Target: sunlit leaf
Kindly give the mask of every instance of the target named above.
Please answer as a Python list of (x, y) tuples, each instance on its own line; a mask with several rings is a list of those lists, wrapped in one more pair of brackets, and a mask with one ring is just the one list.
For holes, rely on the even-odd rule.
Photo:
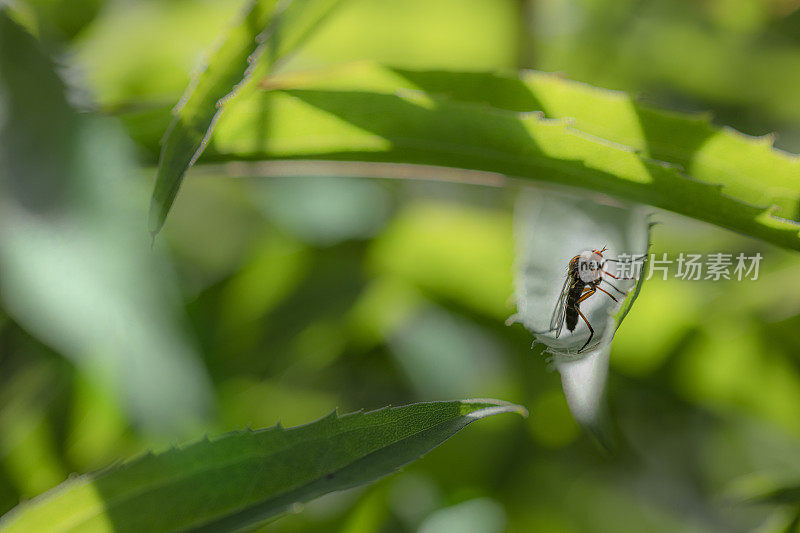
[(366, 63), (357, 67), (364, 70), (363, 78), (379, 80), (393, 74), (405, 78), (409, 87), (459, 100), (470, 101), (519, 112), (543, 111), (545, 117), (572, 119), (574, 128), (600, 138), (630, 147), (653, 159), (676, 164), (688, 175), (703, 182), (723, 184), (725, 194), (749, 204), (780, 207), (779, 216), (795, 220), (800, 218), (800, 157), (775, 149), (773, 136), (751, 137), (731, 129), (714, 126), (709, 115), (701, 114), (692, 115), (660, 110), (642, 103), (628, 93), (607, 90), (568, 80), (559, 75), (534, 71), (522, 71), (516, 77), (485, 73), (458, 73), (442, 71), (417, 71), (384, 68)]
[(19, 507), (0, 520), (0, 531), (12, 532), (76, 530), (85, 531), (228, 531), (259, 523), (297, 508), (299, 504), (327, 493), (368, 483), (393, 472), (429, 451), (475, 420), (500, 413), (526, 411), (518, 406), (493, 400), (466, 400), (462, 401), (424, 403), (339, 416), (334, 413), (311, 424), (288, 429), (278, 426), (265, 430), (240, 432), (155, 455), (149, 454), (133, 461), (101, 472), (69, 480), (49, 493)]
[[(483, 171), (577, 187), (611, 194), (622, 199), (653, 205), (794, 249), (800, 249), (800, 224), (774, 216), (774, 209), (751, 204), (752, 179), (739, 181), (736, 174), (711, 170), (720, 156), (710, 157), (712, 162), (696, 165), (716, 180), (711, 183), (694, 179), (677, 166), (655, 160), (639, 148), (622, 144), (623, 139), (606, 139), (580, 129), (580, 124), (594, 125), (599, 119), (592, 114), (578, 124), (572, 119), (549, 119), (537, 113), (521, 113), (473, 102), (458, 101), (410, 89), (407, 81), (397, 82), (398, 75), (376, 81), (373, 71), (356, 68), (333, 74), (324, 72), (265, 79), (262, 94), (249, 91), (232, 100), (219, 125), (206, 161), (253, 159), (312, 159), (415, 164)], [(759, 155), (770, 168), (759, 168), (758, 176), (771, 172), (772, 160), (785, 167), (784, 178), (790, 178), (794, 163), (789, 157), (770, 150)], [(596, 103), (584, 96), (572, 96), (575, 107)], [(722, 143), (735, 146), (745, 138), (721, 135)], [(724, 187), (728, 181), (738, 185), (730, 190), (740, 196), (731, 196)], [(667, 126), (664, 131), (684, 136), (685, 131)], [(673, 121), (683, 127), (691, 123), (689, 117)], [(269, 109), (269, 128), (263, 124), (263, 113)], [(789, 207), (793, 193), (780, 202)], [(796, 191), (796, 184), (788, 181), (784, 187)], [(415, 176), (424, 178), (427, 170), (422, 168)], [(456, 75), (451, 82), (455, 85), (464, 81)], [(686, 147), (679, 157), (691, 157)], [(700, 123), (697, 130), (702, 132), (708, 126)], [(610, 132), (621, 137), (629, 131)], [(641, 135), (631, 140), (642, 143)], [(729, 147), (723, 153), (737, 151)], [(610, 121), (616, 114), (609, 112)]]
[(277, 61), (300, 46), (317, 25), (339, 4), (339, 0), (299, 0), (281, 3), (271, 0), (251, 0), (245, 13), (225, 35), (220, 45), (210, 57), (204, 70), (195, 77), (175, 111), (175, 115), (164, 139), (150, 213), (150, 230), (154, 234), (160, 230), (172, 205), (186, 171), (200, 155), (227, 101), (237, 89), (247, 83), (260, 57), (265, 71), (270, 72)]

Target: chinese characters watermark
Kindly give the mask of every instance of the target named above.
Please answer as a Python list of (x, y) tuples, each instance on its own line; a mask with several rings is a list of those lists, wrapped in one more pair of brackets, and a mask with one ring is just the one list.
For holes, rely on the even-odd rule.
[(623, 253), (619, 254), (615, 262), (617, 269), (616, 275), (620, 277), (640, 278), (644, 272), (646, 280), (656, 277), (666, 281), (672, 270), (672, 278), (691, 281), (705, 280), (709, 281), (732, 280), (740, 281), (745, 280), (757, 280), (762, 256), (759, 252), (753, 255), (725, 253), (694, 254), (681, 252), (677, 257), (670, 258), (666, 253), (658, 254), (650, 254), (649, 258), (641, 255), (637, 256)]

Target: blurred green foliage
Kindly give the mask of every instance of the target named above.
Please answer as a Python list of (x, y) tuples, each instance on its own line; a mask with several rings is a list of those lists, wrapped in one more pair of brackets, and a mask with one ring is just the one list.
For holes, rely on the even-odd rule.
[[(49, 283), (21, 282), (0, 262), (0, 512), (78, 473), (194, 433), (307, 422), (339, 406), (343, 411), (459, 396), (503, 398), (530, 407), (530, 419), (489, 419), (402, 472), (367, 488), (324, 497), (297, 514), (264, 527), (264, 531), (427, 532), (476, 531), (784, 531), (797, 526), (798, 501), (747, 503), (727, 498), (729, 487), (754, 473), (778, 487), (796, 487), (800, 476), (800, 261), (795, 254), (706, 225), (658, 212), (653, 238), (654, 253), (760, 252), (764, 257), (757, 282), (648, 281), (614, 342), (609, 397), (628, 451), (616, 460), (604, 458), (574, 424), (561, 394), (559, 379), (522, 328), (502, 325), (511, 312), (512, 237), (510, 227), (513, 190), (450, 184), (331, 178), (230, 178), (227, 167), (200, 168), (187, 179), (164, 232), (151, 252), (144, 223), (156, 152), (152, 145), (134, 144), (143, 126), (158, 138), (204, 51), (241, 6), (237, 0), (112, 0), (16, 1), (11, 3), (14, 16), (57, 57), (79, 114), (56, 108), (44, 76), (38, 92), (29, 91), (44, 113), (67, 113), (65, 121), (37, 123), (34, 110), (21, 117), (34, 141), (15, 144), (17, 161), (37, 163), (72, 192), (40, 196), (57, 207), (58, 218), (37, 212), (43, 241), (25, 240), (39, 259), (19, 259), (16, 276), (47, 267)], [(298, 67), (321, 66), (358, 59), (379, 60), (407, 68), (496, 69), (535, 67), (608, 88), (639, 92), (645, 100), (671, 109), (712, 111), (717, 121), (751, 134), (777, 133), (778, 146), (800, 153), (800, 10), (793, 0), (491, 0), (350, 0), (291, 61)], [(185, 392), (184, 385), (196, 388), (189, 427), (162, 418), (174, 405), (163, 401), (153, 416), (130, 398), (154, 398), (152, 390)], [(20, 193), (0, 180), (0, 234), (11, 235), (8, 201)], [(48, 166), (59, 152), (83, 154), (76, 164)], [(115, 322), (115, 308), (123, 304), (139, 329)], [(2, 128), (16, 115), (4, 105), (0, 109)], [(86, 221), (105, 221), (93, 234)], [(62, 232), (65, 220), (80, 233)], [(0, 79), (2, 99), (11, 92)]]

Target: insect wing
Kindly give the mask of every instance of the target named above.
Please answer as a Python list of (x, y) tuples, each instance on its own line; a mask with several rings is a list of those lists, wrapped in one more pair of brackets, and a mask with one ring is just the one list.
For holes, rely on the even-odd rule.
[(555, 331), (555, 337), (558, 338), (562, 330), (565, 317), (565, 305), (570, 286), (571, 276), (567, 275), (563, 285), (550, 322), (550, 331)]

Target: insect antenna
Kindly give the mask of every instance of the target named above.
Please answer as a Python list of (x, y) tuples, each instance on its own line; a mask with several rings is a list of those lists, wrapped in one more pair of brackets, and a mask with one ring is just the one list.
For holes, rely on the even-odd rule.
[(634, 262), (639, 261), (646, 258), (646, 254), (638, 257), (632, 257), (628, 260), (624, 261), (622, 261), (618, 259), (605, 259), (606, 262), (619, 262), (623, 263)]

